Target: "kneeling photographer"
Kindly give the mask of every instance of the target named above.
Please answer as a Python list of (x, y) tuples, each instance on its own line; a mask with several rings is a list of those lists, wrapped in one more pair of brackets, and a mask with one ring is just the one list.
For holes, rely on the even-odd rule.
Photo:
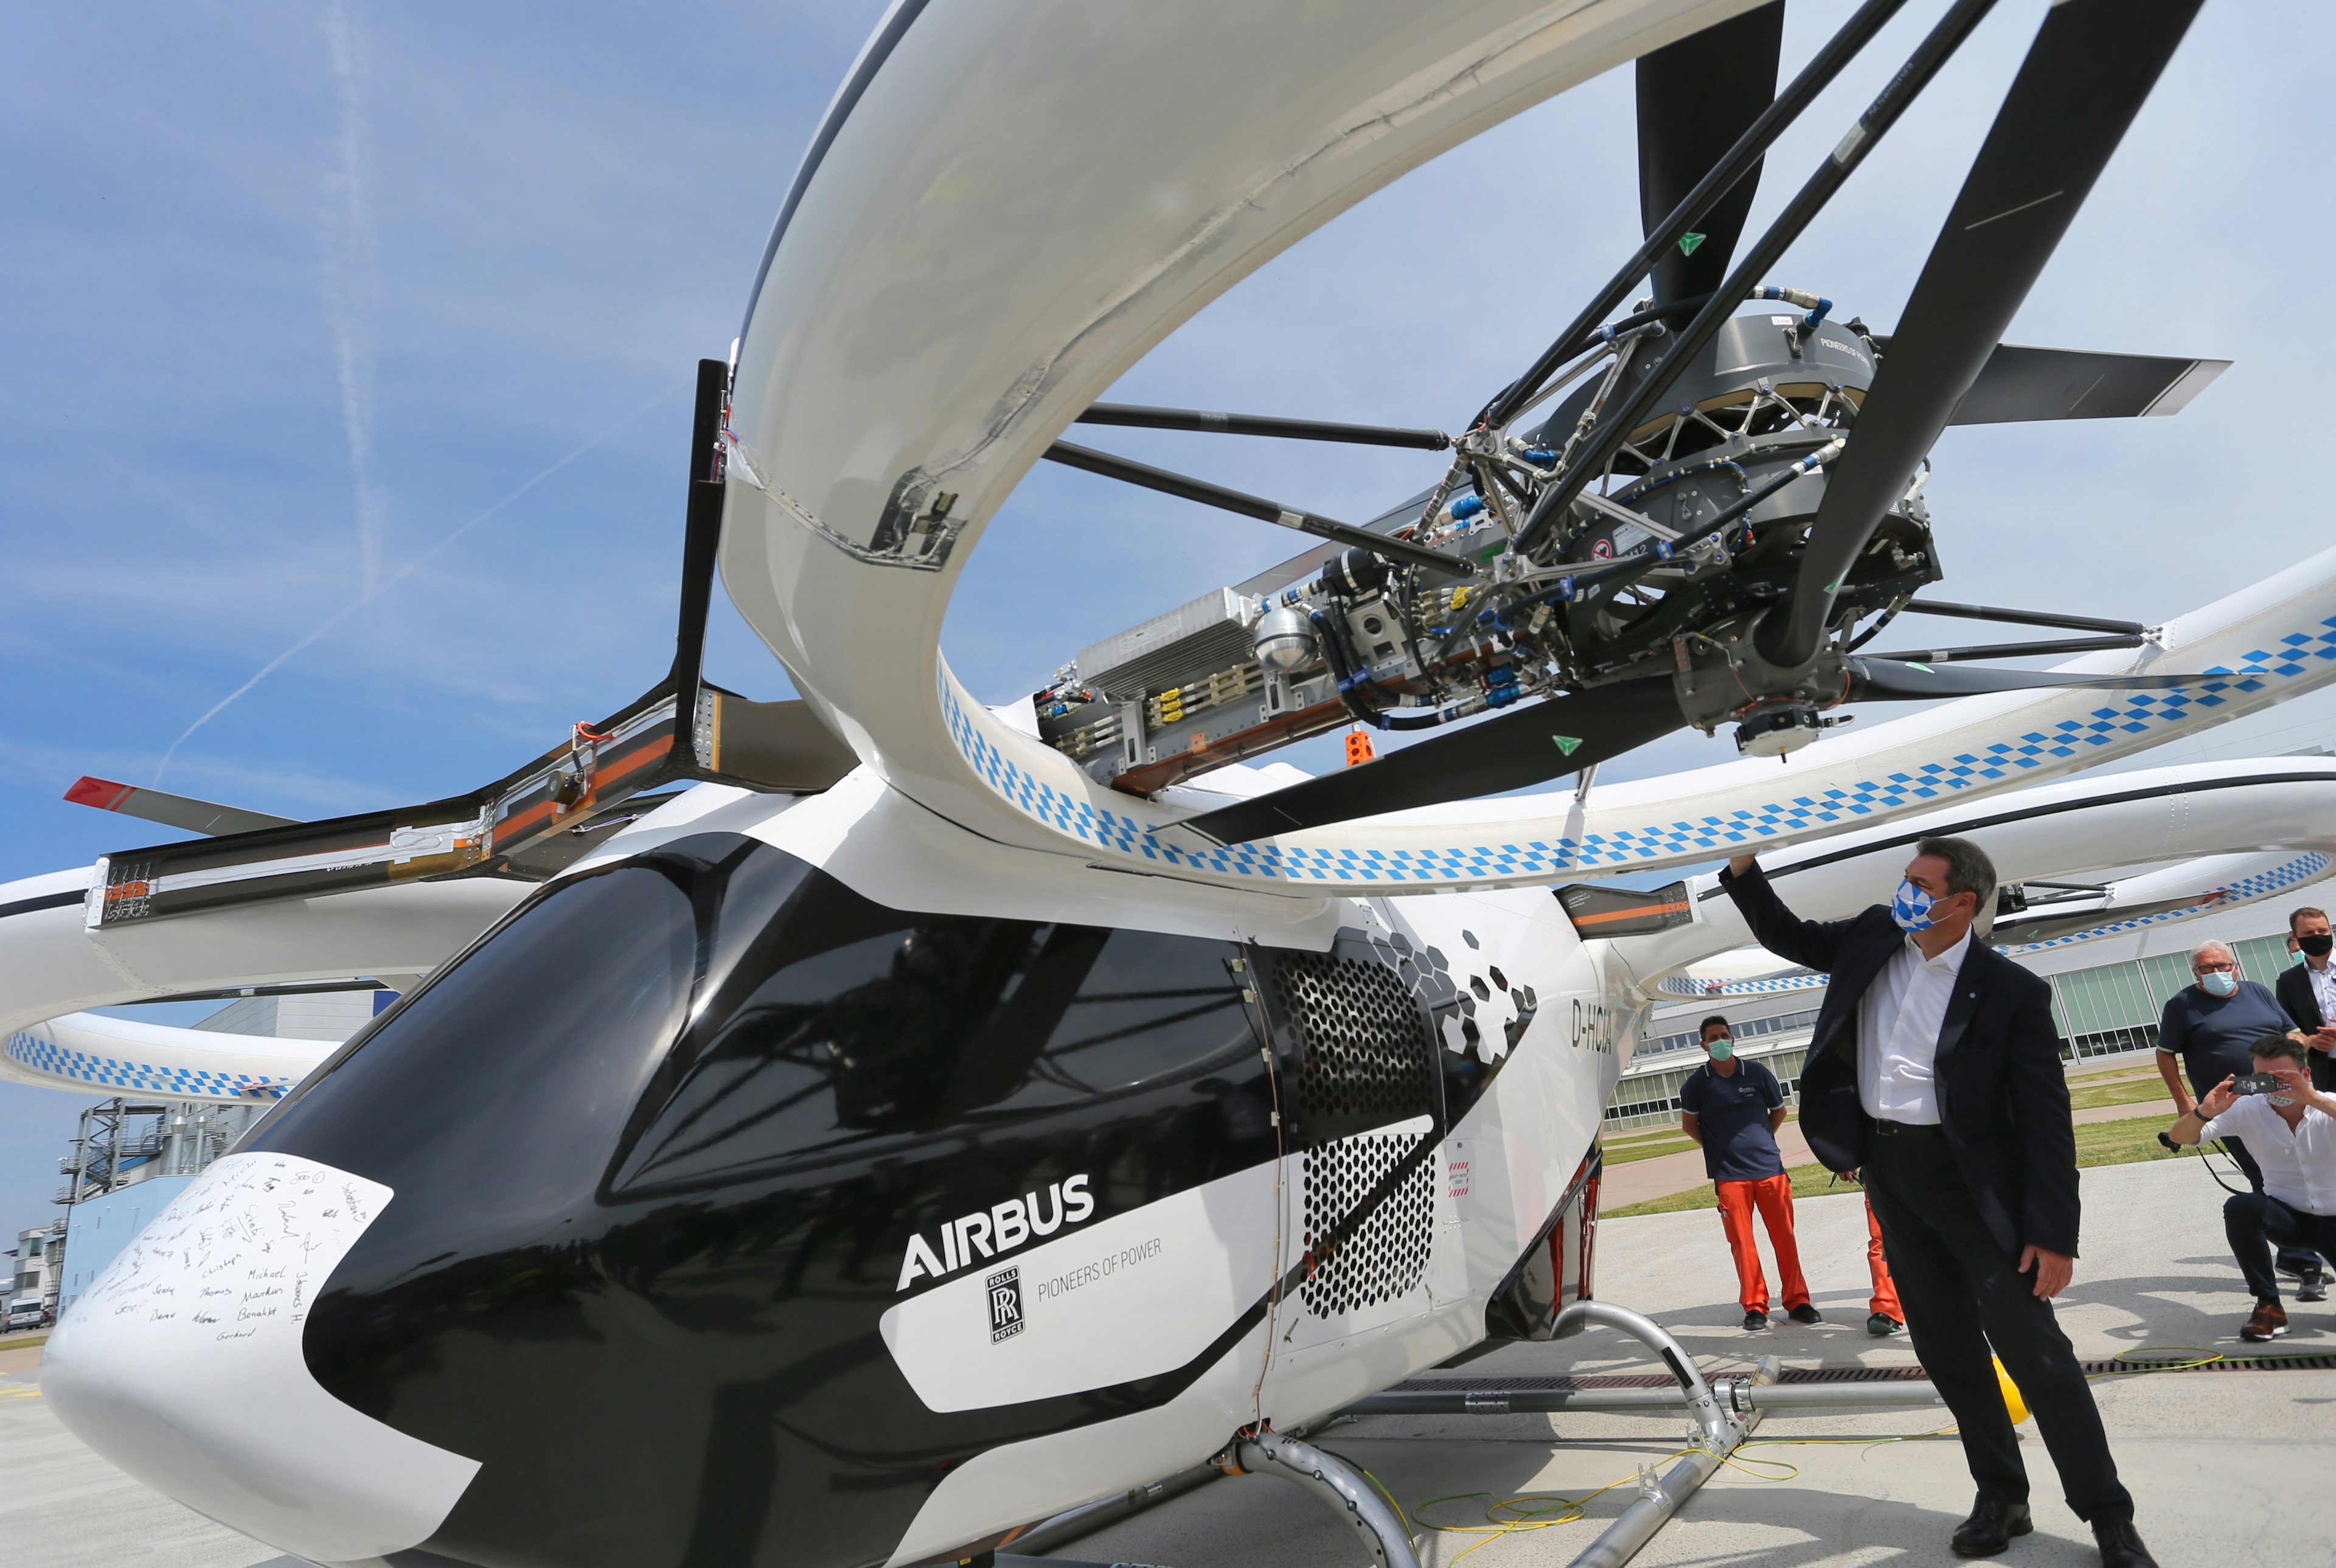
[(2174, 1124), (2167, 1136), (2185, 1146), (2231, 1136), (2243, 1139), (2263, 1171), (2261, 1190), (2232, 1195), (2224, 1205), (2226, 1236), (2256, 1304), (2240, 1333), (2246, 1341), (2265, 1341), (2288, 1330), (2271, 1247), (2307, 1249), (2336, 1261), (2336, 1100), (2314, 1088), (2308, 1074), (2306, 1047), (2286, 1036), (2273, 1035), (2251, 1046), (2252, 1072), (2226, 1076)]

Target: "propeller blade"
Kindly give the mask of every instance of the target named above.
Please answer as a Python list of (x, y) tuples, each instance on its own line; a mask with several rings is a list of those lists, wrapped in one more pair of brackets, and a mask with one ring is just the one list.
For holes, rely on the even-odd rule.
[(2245, 677), (2236, 674), (2203, 674), (2075, 676), (2048, 672), (1933, 667), (1925, 663), (1854, 657), (1847, 661), (1851, 676), (1846, 701), (1930, 700), (2031, 689), (2169, 689), (2233, 682)]
[(297, 820), (217, 803), (155, 789), (83, 776), (68, 788), (63, 798), (68, 802), (135, 817), (203, 835), (237, 833), (294, 824)]
[[(2068, 350), (2000, 343), (1947, 421), (1950, 425), (2084, 419), (2170, 416), (2178, 413), (2233, 364), (2229, 360)], [(1885, 359), (1893, 350), (1890, 337), (1875, 334), (1872, 342)]]
[(1511, 790), (1552, 781), (1634, 749), (1679, 727), (1683, 721), (1668, 676), (1630, 680), (1527, 705), (1389, 753), (1380, 758), (1187, 819), (1183, 823), (1221, 843), (1233, 843), (1371, 815)]
[[(1643, 234), (1654, 235), (1692, 190), (1727, 156), (1776, 97), (1784, 16), (1783, 0), (1775, 0), (1639, 58), (1636, 67), (1640, 192)], [(1665, 250), (1650, 274), (1657, 306), (1716, 289), (1725, 278), (1758, 184), (1761, 164), (1757, 161), (1681, 240)]]
[[(1411, 745), (1372, 761), (1192, 817), (1181, 823), (1225, 844), (1548, 783), (1646, 745), (1679, 727), (1682, 722), (1670, 677), (1651, 676), (1538, 702)], [(2173, 689), (2244, 679), (2240, 673), (2083, 675), (1950, 667), (1874, 658), (1851, 658), (1846, 702), (1933, 700), (2029, 689)]]
[(1779, 638), (1762, 651), (1781, 665), (1798, 666), (1816, 652), (1842, 581), (1974, 382), (2179, 43), (2203, 0), (2066, 0), (2049, 10), (1920, 275), (1843, 456), (1835, 465), (1811, 532)]

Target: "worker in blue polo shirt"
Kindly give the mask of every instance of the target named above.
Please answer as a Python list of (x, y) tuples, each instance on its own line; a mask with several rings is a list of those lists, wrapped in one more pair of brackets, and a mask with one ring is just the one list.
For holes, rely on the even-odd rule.
[(1755, 1209), (1766, 1223), (1780, 1272), (1781, 1297), (1790, 1319), (1809, 1325), (1825, 1320), (1812, 1303), (1796, 1251), (1790, 1185), (1774, 1135), (1786, 1116), (1780, 1086), (1765, 1066), (1735, 1057), (1731, 1027), (1723, 1016), (1706, 1018), (1699, 1031), (1708, 1061), (1689, 1076), (1680, 1090), (1683, 1132), (1701, 1146), (1739, 1279), (1739, 1300), (1746, 1330), (1767, 1328), (1769, 1298), (1752, 1229)]

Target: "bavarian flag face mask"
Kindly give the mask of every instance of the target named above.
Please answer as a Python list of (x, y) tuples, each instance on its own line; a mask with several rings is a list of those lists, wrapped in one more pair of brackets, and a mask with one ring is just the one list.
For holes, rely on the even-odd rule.
[(1909, 880), (1902, 880), (1891, 901), (1891, 913), (1896, 924), (1910, 934), (1930, 930), (1935, 923), (1932, 913), (1934, 904), (1932, 896)]

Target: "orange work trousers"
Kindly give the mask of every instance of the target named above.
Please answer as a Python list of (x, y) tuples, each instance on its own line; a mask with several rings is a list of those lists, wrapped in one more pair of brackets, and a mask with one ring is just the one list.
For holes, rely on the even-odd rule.
[(1904, 1317), (1885, 1259), (1883, 1237), (1869, 1200), (1865, 1205), (1869, 1227), (1868, 1259), (1873, 1288), (1869, 1312), (1884, 1315), (1903, 1324)]
[(1810, 1293), (1800, 1265), (1795, 1234), (1789, 1176), (1781, 1174), (1759, 1180), (1715, 1182), (1718, 1207), (1739, 1279), (1739, 1301), (1744, 1311), (1767, 1311), (1769, 1303), (1767, 1283), (1755, 1242), (1752, 1215), (1756, 1207), (1765, 1223), (1778, 1263), (1783, 1308), (1787, 1311), (1810, 1302)]

